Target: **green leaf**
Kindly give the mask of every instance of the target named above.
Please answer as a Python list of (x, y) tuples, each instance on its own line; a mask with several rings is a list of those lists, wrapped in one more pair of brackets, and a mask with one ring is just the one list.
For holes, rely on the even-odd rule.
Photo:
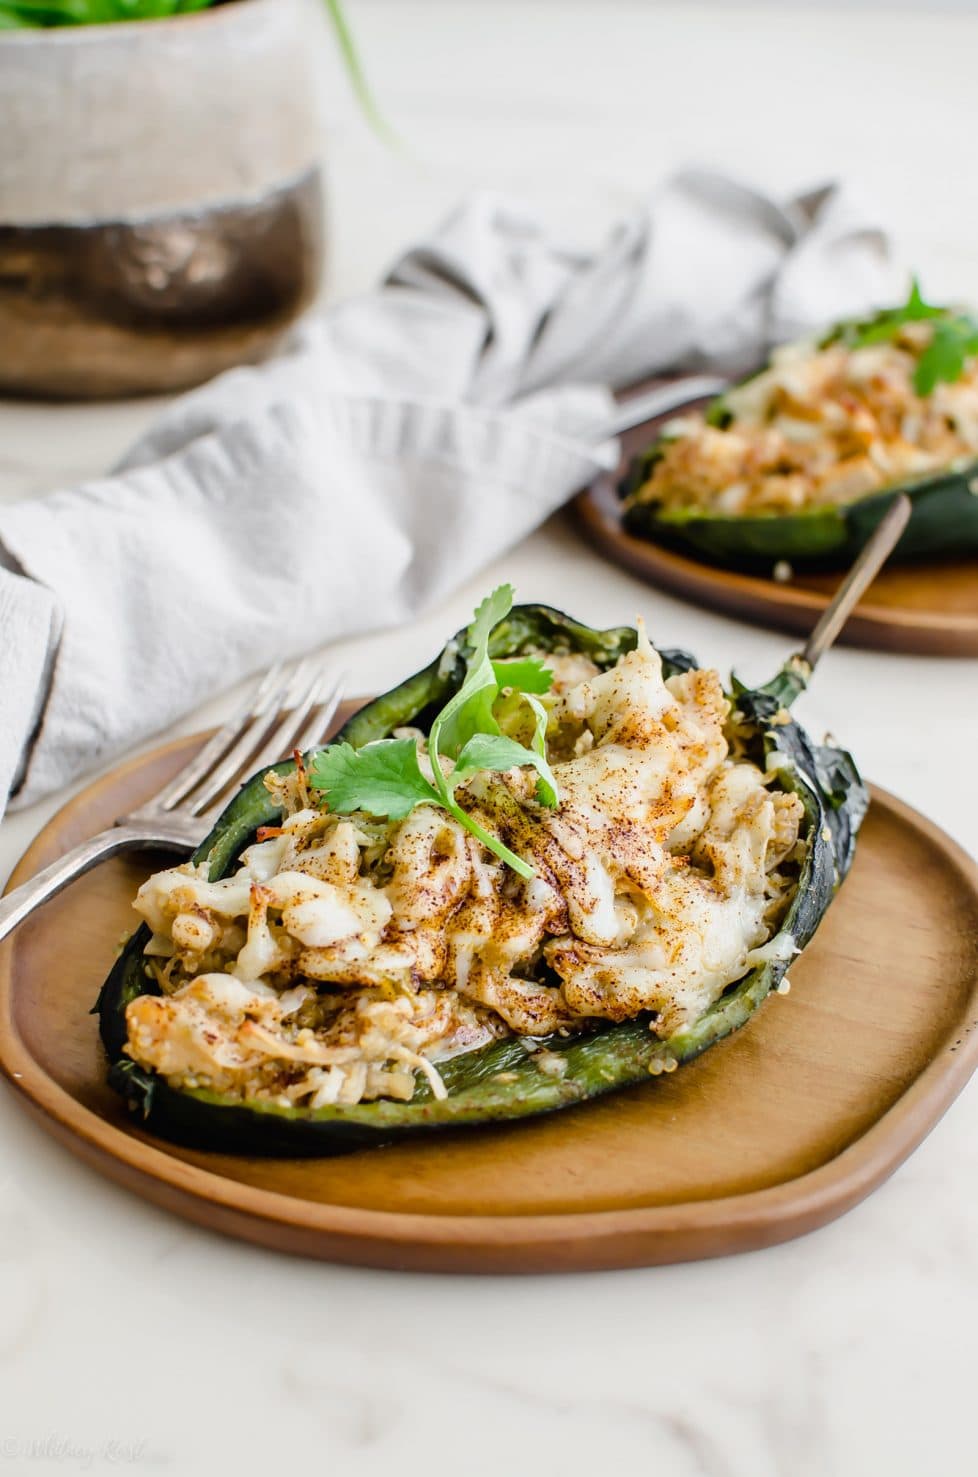
[(416, 741), (410, 738), (380, 740), (356, 750), (349, 744), (333, 745), (317, 753), (311, 767), (311, 786), (322, 794), (330, 810), (341, 815), (361, 810), (373, 815), (397, 820), (405, 818), (419, 803), (442, 803), (439, 793), (423, 774), (420, 768)]
[(478, 685), (471, 685), (467, 692), (462, 688), (432, 726), (429, 748), (454, 761), (470, 738), (477, 733), (499, 734), (500, 730), (492, 708), (499, 690), (489, 662), (475, 675), (482, 677)]
[(531, 745), (536, 757), (536, 766), (539, 776), (536, 795), (539, 802), (553, 809), (558, 804), (559, 798), (557, 783), (546, 756), (546, 735), (549, 716), (546, 709), (532, 693), (526, 692), (523, 697), (534, 713), (535, 725)]
[[(538, 771), (538, 798), (541, 798), (541, 789), (549, 797), (541, 802), (551, 806), (556, 805), (556, 784), (546, 756), (535, 749), (530, 749), (503, 735), (476, 734), (468, 742), (460, 754), (450, 780), (452, 790), (474, 774), (483, 771), (504, 772), (514, 768), (531, 766)], [(546, 714), (541, 705), (537, 704), (543, 715), (544, 730), (546, 723)]]
[(67, 4), (60, 0), (4, 0), (3, 9), (14, 24), (23, 27), (41, 27), (72, 23), (76, 20), (77, 4)]
[(928, 396), (939, 382), (954, 382), (963, 374), (967, 360), (978, 353), (978, 322), (966, 314), (957, 314), (947, 307), (928, 303), (921, 293), (918, 281), (914, 277), (907, 301), (896, 308), (884, 310), (867, 320), (840, 324), (822, 343), (843, 342), (850, 350), (888, 342), (897, 338), (905, 325), (917, 322), (933, 322), (932, 338), (919, 353), (913, 376), (914, 389), (922, 397)]
[(507, 583), (498, 587), (478, 607), (466, 635), (471, 650), (466, 677), (462, 685), (432, 724), (429, 746), (431, 752), (455, 759), (468, 740), (477, 732), (499, 734), (499, 728), (492, 712), (492, 705), (498, 693), (498, 684), (493, 665), (488, 655), (488, 644), (493, 629), (511, 611), (513, 599), (513, 587)]
[(929, 317), (942, 310), (933, 308), (924, 301), (920, 288), (919, 280), (915, 274), (912, 278), (909, 296), (907, 302), (904, 306), (903, 311), (905, 318), (910, 321)]
[(918, 279), (913, 277), (907, 301), (896, 308), (883, 310), (870, 319), (862, 322), (842, 325), (837, 333), (852, 349), (890, 341), (898, 336), (902, 328), (908, 323), (942, 319), (950, 316), (947, 307), (927, 303), (921, 293)]
[(978, 353), (978, 324), (968, 317), (962, 315), (936, 324), (930, 344), (921, 353), (914, 372), (914, 388), (920, 396), (928, 396), (939, 382), (954, 382), (963, 375), (967, 359)]
[(362, 111), (377, 135), (390, 145), (398, 143), (396, 137), (379, 110), (367, 81), (363, 66), (340, 0), (325, 0), (326, 6), (343, 63)]
[(515, 740), (503, 735), (494, 735), (479, 733), (470, 738), (459, 755), (449, 781), (453, 789), (477, 772), (484, 771), (502, 772), (527, 765), (536, 760), (536, 755)]
[(550, 690), (553, 682), (553, 671), (537, 658), (530, 657), (491, 662), (498, 687), (516, 689), (524, 693), (544, 694)]
[(486, 653), (493, 629), (509, 614), (513, 604), (514, 592), (512, 585), (507, 582), (497, 587), (481, 601), (475, 612), (467, 631), (467, 640), (474, 654)]
[[(431, 724), (428, 742), (432, 781), (421, 772), (415, 740), (382, 739), (356, 750), (349, 744), (334, 745), (316, 754), (311, 767), (311, 783), (334, 813), (364, 812), (397, 820), (405, 818), (418, 803), (440, 804), (498, 857), (527, 879), (535, 870), (464, 810), (455, 798), (455, 789), (475, 773), (531, 766), (538, 772), (537, 799), (550, 807), (557, 805), (557, 786), (546, 756), (547, 712), (535, 694), (549, 690), (553, 674), (535, 657), (495, 663), (487, 655), (492, 632), (512, 608), (513, 588), (504, 583), (479, 605), (466, 635), (470, 653), (465, 680)], [(531, 749), (502, 734), (492, 708), (503, 684), (517, 692), (522, 681), (534, 690), (519, 693), (535, 713)], [(454, 760), (453, 772), (446, 776), (442, 759)]]

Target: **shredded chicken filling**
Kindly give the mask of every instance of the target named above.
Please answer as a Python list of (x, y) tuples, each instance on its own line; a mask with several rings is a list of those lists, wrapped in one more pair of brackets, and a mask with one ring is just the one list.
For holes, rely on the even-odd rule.
[(665, 511), (704, 510), (720, 515), (785, 514), (850, 502), (899, 483), (917, 478), (978, 455), (978, 360), (969, 360), (959, 380), (940, 383), (924, 398), (915, 392), (913, 378), (920, 352), (929, 343), (934, 329), (930, 323), (906, 323), (894, 341), (850, 350), (838, 342), (819, 350), (810, 344), (792, 345), (774, 353), (771, 368), (723, 396), (732, 421), (724, 428), (708, 424), (703, 412), (675, 418), (665, 426), (657, 458), (646, 481), (632, 495), (631, 502), (655, 504)]
[(531, 772), (479, 773), (456, 791), (461, 804), (535, 867), (528, 882), (500, 862), (446, 812), (422, 805), (396, 824), (361, 814), (341, 818), (311, 807), (303, 773), (266, 781), (287, 815), (245, 851), (233, 876), (211, 883), (204, 866), (184, 865), (155, 874), (141, 888), (134, 905), (153, 931), (145, 959), (162, 993), (142, 995), (127, 1006), (128, 1055), (177, 1086), (313, 1108), (385, 1097), (408, 1101), (424, 1079), (437, 1097), (446, 1093), (437, 1064), (513, 1033), (529, 1039), (588, 1031), (598, 1022), (643, 1018), (663, 1038), (693, 1021), (751, 966), (777, 928), (797, 878), (801, 801), (730, 750), (731, 714), (716, 671), (696, 670), (664, 679), (660, 658), (641, 632), (638, 647), (605, 673), (580, 656), (546, 656), (556, 679), (549, 695), (548, 750), (561, 797), (554, 811), (537, 804)]

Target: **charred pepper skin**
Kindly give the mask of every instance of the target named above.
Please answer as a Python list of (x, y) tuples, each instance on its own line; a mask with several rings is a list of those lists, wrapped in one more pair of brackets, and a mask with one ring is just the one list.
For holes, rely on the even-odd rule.
[[(95, 1008), (109, 1061), (109, 1080), (153, 1133), (195, 1147), (235, 1153), (308, 1156), (337, 1154), (433, 1131), (512, 1121), (582, 1103), (688, 1061), (744, 1024), (784, 975), (790, 961), (786, 956), (758, 966), (733, 986), (692, 1025), (663, 1041), (653, 1036), (644, 1020), (605, 1025), (578, 1039), (546, 1039), (548, 1070), (544, 1072), (519, 1038), (509, 1038), (451, 1060), (439, 1068), (450, 1095), (440, 1102), (421, 1081), (410, 1103), (387, 1100), (317, 1109), (240, 1102), (202, 1089), (177, 1089), (124, 1055), (127, 1004), (137, 996), (158, 991), (142, 963), (149, 930), (143, 924), (129, 940), (104, 985)], [(791, 663), (766, 687), (751, 691), (735, 683), (733, 696), (752, 759), (778, 764), (782, 785), (800, 796), (805, 812), (802, 831), (805, 851), (798, 884), (779, 932), (799, 950), (811, 939), (851, 861), (855, 837), (867, 803), (866, 790), (848, 753), (814, 745), (785, 709), (806, 684), (807, 672)], [(423, 728), (464, 679), (464, 632), (460, 632), (429, 666), (358, 711), (335, 737), (358, 747), (407, 723)], [(516, 606), (493, 633), (492, 656), (517, 656), (528, 649), (584, 652), (604, 669), (637, 644), (634, 628), (594, 630), (547, 606)], [(265, 770), (247, 783), (194, 854), (195, 862), (208, 861), (212, 881), (229, 873), (260, 827), (282, 819), (263, 783)], [(688, 653), (661, 652), (668, 675), (696, 666)], [(553, 1075), (552, 1054), (565, 1058), (564, 1076)], [(271, 767), (280, 774), (292, 768), (291, 761)]]
[[(891, 488), (848, 504), (790, 516), (716, 517), (686, 513), (670, 513), (650, 503), (634, 503), (626, 509), (623, 521), (628, 532), (721, 567), (769, 575), (775, 563), (785, 561), (798, 570), (836, 570), (850, 565), (900, 492), (906, 490), (911, 502), (911, 518), (892, 557), (907, 560), (962, 555), (978, 548), (978, 467), (978, 460), (956, 471), (944, 472), (920, 483)], [(622, 487), (637, 486), (629, 480)]]

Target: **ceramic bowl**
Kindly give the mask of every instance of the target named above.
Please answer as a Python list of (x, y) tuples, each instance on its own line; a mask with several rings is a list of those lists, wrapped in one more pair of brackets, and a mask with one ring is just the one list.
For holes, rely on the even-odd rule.
[(230, 0), (211, 9), (161, 20), (0, 33), (0, 363), (0, 393), (92, 398), (172, 390), (200, 382), (228, 366), (264, 356), (315, 294), (323, 251), (322, 185), (308, 38), (297, 0)]

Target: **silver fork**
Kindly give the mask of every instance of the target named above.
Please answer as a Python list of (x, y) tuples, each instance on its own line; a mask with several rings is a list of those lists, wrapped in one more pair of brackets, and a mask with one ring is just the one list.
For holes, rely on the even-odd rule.
[(296, 748), (304, 752), (317, 746), (326, 734), (342, 696), (342, 678), (330, 681), (308, 658), (289, 672), (282, 663), (275, 664), (198, 754), (155, 796), (108, 829), (77, 846), (0, 900), (0, 940), (56, 893), (104, 859), (125, 850), (160, 848), (189, 852), (201, 842), (235, 790), (254, 772), (287, 756)]

